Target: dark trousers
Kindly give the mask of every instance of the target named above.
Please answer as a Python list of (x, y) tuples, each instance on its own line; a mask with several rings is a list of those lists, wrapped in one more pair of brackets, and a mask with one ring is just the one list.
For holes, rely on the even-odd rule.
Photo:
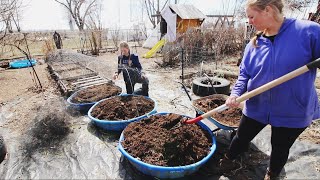
[[(281, 171), (286, 163), (288, 159), (290, 149), (293, 144), (298, 137), (306, 128), (296, 128), (276, 127), (272, 127), (271, 141), (272, 149), (270, 157), (269, 171), (270, 171), (274, 174), (280, 174)], [(252, 139), (263, 129), (266, 125), (252, 119), (243, 115), (236, 135), (234, 137), (229, 147), (229, 150), (226, 156), (231, 159), (235, 159), (239, 154), (248, 150), (249, 144)]]
[(142, 87), (141, 92), (136, 93), (144, 96), (148, 96), (149, 86), (149, 81), (147, 77), (142, 77), (140, 72), (136, 69), (132, 68), (125, 68), (121, 71), (123, 72), (123, 76), (126, 86), (127, 95), (128, 94), (132, 94), (134, 91), (134, 87), (136, 83), (141, 83), (142, 85)]

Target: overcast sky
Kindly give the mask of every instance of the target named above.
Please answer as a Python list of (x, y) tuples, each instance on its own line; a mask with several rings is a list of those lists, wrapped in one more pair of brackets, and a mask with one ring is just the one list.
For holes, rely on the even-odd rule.
[[(23, 30), (44, 30), (65, 29), (69, 29), (68, 22), (66, 16), (66, 12), (61, 5), (60, 5), (53, 0), (23, 0), (26, 6), (23, 12), (23, 18), (21, 21), (21, 25)], [(123, 28), (131, 28), (132, 24), (136, 24), (139, 22), (145, 22), (149, 23), (146, 17), (146, 12), (143, 12), (140, 0), (102, 0), (103, 4), (103, 24), (105, 28), (111, 28), (115, 26), (119, 26)], [(220, 14), (228, 9), (231, 10), (235, 8), (231, 7), (235, 0), (179, 0), (178, 2), (182, 4), (192, 4), (199, 9), (205, 14)], [(174, 4), (174, 0), (170, 1)]]
[[(23, 30), (48, 30), (65, 29), (69, 29), (66, 12), (61, 5), (53, 0), (22, 0), (25, 6), (23, 12), (23, 17), (21, 21), (21, 25)], [(146, 17), (146, 12), (143, 12), (141, 0), (102, 0), (103, 7), (102, 11), (103, 15), (102, 16), (103, 24), (104, 28), (114, 28), (115, 26), (123, 28), (132, 28), (132, 24), (137, 24), (143, 22), (149, 23), (149, 21)], [(238, 0), (178, 0), (178, 3), (185, 4), (191, 4), (198, 8), (205, 14), (221, 14), (232, 13), (235, 5)], [(160, 2), (165, 2), (165, 0), (160, 0)], [(174, 0), (172, 0), (169, 2), (174, 3)]]

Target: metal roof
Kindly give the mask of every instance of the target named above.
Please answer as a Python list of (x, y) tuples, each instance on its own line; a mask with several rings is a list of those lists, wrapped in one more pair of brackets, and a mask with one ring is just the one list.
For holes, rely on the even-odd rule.
[(185, 19), (205, 19), (206, 17), (201, 11), (192, 5), (178, 4), (172, 4), (168, 6), (172, 9), (170, 10), (174, 11), (180, 18)]

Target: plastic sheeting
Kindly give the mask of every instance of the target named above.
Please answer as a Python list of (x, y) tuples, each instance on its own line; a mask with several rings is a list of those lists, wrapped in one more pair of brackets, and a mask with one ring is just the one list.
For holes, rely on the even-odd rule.
[[(56, 151), (52, 152), (50, 151), (36, 152), (29, 158), (24, 155), (24, 150), (23, 146), (29, 135), (13, 129), (3, 127), (14, 115), (10, 110), (16, 104), (12, 104), (1, 108), (0, 124), (1, 132), (6, 142), (9, 154), (7, 158), (0, 166), (0, 177), (6, 179), (111, 179), (155, 179), (138, 172), (123, 158), (117, 148), (119, 133), (112, 133), (101, 130), (90, 123), (89, 119), (86, 115), (72, 114), (70, 121), (72, 125), (72, 131), (58, 146)], [(290, 179), (320, 179), (319, 169), (320, 165), (320, 145), (311, 144), (307, 142), (297, 141), (292, 147), (289, 159), (281, 176)], [(270, 152), (270, 127), (266, 127), (253, 141), (250, 151), (243, 160), (252, 164), (244, 172), (245, 177), (256, 179), (262, 179), (268, 165), (268, 160)], [(230, 132), (224, 131), (218, 131), (218, 142), (217, 151), (211, 160), (196, 173), (183, 179), (215, 179), (219, 178), (226, 179), (239, 179), (242, 177), (233, 175), (219, 176), (215, 171), (217, 157), (221, 157), (226, 150), (230, 141)], [(44, 113), (40, 108), (38, 112)], [(187, 103), (186, 99), (181, 101)]]
[(167, 35), (166, 33), (165, 37), (168, 42), (174, 42), (176, 39), (176, 30), (177, 18), (177, 14), (172, 13), (172, 12), (169, 6), (168, 6), (164, 9), (162, 10), (161, 15), (165, 20), (167, 24)]
[(161, 36), (160, 29), (160, 23), (158, 23), (155, 29), (153, 29), (151, 33), (147, 39), (144, 43), (142, 47), (145, 48), (150, 48), (150, 49), (159, 41)]

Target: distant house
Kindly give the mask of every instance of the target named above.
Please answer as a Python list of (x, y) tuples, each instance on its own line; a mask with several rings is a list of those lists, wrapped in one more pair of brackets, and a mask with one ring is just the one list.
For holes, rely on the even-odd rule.
[(207, 17), (201, 11), (192, 5), (180, 4), (171, 4), (164, 8), (161, 13), (161, 21), (153, 31), (143, 45), (143, 47), (148, 48), (152, 48), (160, 39), (165, 38), (167, 42), (172, 42), (176, 40), (176, 33), (184, 33), (190, 28), (199, 28), (205, 19)]
[(169, 5), (169, 7), (174, 14), (177, 14), (177, 17), (176, 22), (177, 26), (176, 28), (177, 32), (182, 33), (186, 32), (188, 28), (193, 28), (200, 27), (206, 17), (201, 11), (192, 5), (178, 4), (171, 4), (173, 5)]

